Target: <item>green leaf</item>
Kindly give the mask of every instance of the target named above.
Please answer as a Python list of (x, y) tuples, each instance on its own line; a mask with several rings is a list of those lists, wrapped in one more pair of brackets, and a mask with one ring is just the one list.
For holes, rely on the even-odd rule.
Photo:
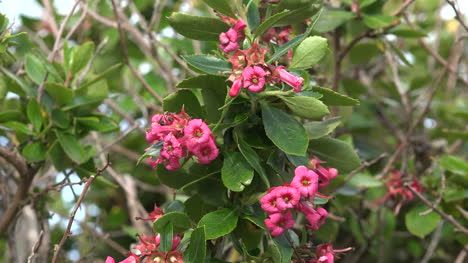
[(156, 221), (155, 221), (153, 225), (153, 229), (155, 233), (162, 233), (168, 222), (171, 222), (173, 226), (173, 232), (177, 233), (181, 233), (185, 231), (191, 227), (190, 220), (189, 218), (186, 214), (178, 212), (171, 212), (165, 214)]
[(254, 1), (251, 1), (247, 11), (247, 22), (250, 29), (251, 30), (257, 28), (261, 21), (261, 20), (258, 7), (257, 4), (256, 5)]
[(446, 154), (441, 157), (440, 162), (441, 166), (450, 171), (461, 175), (467, 175), (468, 173), (468, 162), (464, 160), (459, 157), (452, 155), (451, 155)]
[(162, 232), (160, 232), (160, 244), (158, 248), (161, 252), (165, 253), (171, 250), (172, 249), (173, 237), (173, 226), (171, 222), (166, 222), (166, 223), (163, 228)]
[(50, 82), (46, 82), (45, 85), (45, 89), (46, 91), (52, 98), (57, 104), (67, 104), (72, 102), (73, 98), (73, 91), (70, 89), (65, 87), (63, 84)]
[(58, 171), (62, 171), (71, 166), (71, 161), (67, 156), (67, 155), (62, 148), (59, 142), (58, 141), (54, 141), (54, 142), (50, 148), (48, 154), (54, 166)]
[(203, 72), (214, 75), (221, 74), (224, 72), (231, 72), (232, 68), (231, 64), (228, 62), (212, 56), (204, 55), (192, 55), (190, 56), (186, 56), (182, 57), (186, 60), (187, 63)]
[(218, 11), (223, 14), (233, 18), (237, 18), (237, 17), (233, 12), (231, 8), (230, 3), (233, 1), (227, 0), (203, 0), (206, 4), (215, 10)]
[(375, 0), (360, 0), (358, 1), (359, 5), (360, 8), (364, 8), (374, 3), (375, 2), (377, 1)]
[(254, 172), (249, 164), (242, 155), (241, 153), (237, 152), (226, 152), (221, 174), (223, 183), (229, 189), (233, 191), (239, 192), (244, 190), (245, 186), (250, 184), (253, 178)]
[(372, 29), (377, 29), (385, 27), (391, 24), (395, 21), (395, 17), (386, 15), (364, 15), (363, 17), (363, 21), (365, 25)]
[(285, 44), (278, 48), (274, 54), (270, 57), (266, 63), (269, 64), (273, 62), (285, 54), (291, 49), (295, 47), (305, 39), (305, 34), (301, 34), (292, 39)]
[(422, 206), (413, 208), (408, 212), (406, 213), (405, 218), (405, 223), (407, 228), (409, 232), (421, 238), (423, 238), (430, 233), (436, 228), (438, 224), (441, 219), (441, 216), (435, 212), (432, 212), (426, 215), (419, 215), (428, 209), (428, 207)]
[(315, 139), (310, 141), (309, 148), (312, 154), (316, 156), (322, 160), (327, 162), (327, 166), (336, 168), (341, 173), (347, 173), (359, 167), (361, 163), (359, 158), (356, 153), (351, 146), (347, 143), (336, 139), (324, 137), (325, 138)]
[(71, 73), (74, 75), (83, 69), (87, 64), (92, 57), (95, 49), (95, 44), (92, 42), (87, 42), (77, 47), (75, 46), (72, 50), (70, 66)]
[(287, 10), (286, 10), (272, 16), (268, 18), (256, 28), (254, 36), (254, 38), (256, 38), (260, 36), (262, 36), (262, 34), (275, 25), (279, 20), (288, 15), (289, 11)]
[(276, 146), (286, 153), (296, 155), (305, 155), (307, 150), (309, 141), (306, 130), (304, 128), (301, 123), (300, 123), (291, 116), (284, 112), (265, 103), (261, 103), (262, 111), (262, 118), (266, 134)]
[(408, 38), (423, 38), (427, 36), (427, 33), (424, 33), (426, 32), (419, 30), (405, 29), (401, 28), (403, 29), (399, 29), (393, 30), (392, 29), (391, 34), (401, 37)]
[(317, 139), (325, 136), (331, 133), (337, 127), (338, 127), (341, 122), (341, 117), (335, 117), (323, 121), (315, 122), (309, 122), (304, 124), (304, 126), (308, 134), (310, 140), (311, 139)]
[(204, 107), (207, 115), (206, 120), (209, 123), (216, 123), (220, 118), (223, 111), (218, 109), (224, 105), (224, 99), (227, 93), (227, 88), (226, 77), (222, 76), (212, 75), (200, 75), (195, 77), (187, 79), (177, 84), (176, 88), (184, 88), (189, 89), (196, 88), (200, 88), (202, 95), (204, 103)]
[[(112, 119), (104, 115), (92, 115), (94, 116), (84, 117), (79, 117), (75, 118), (81, 125), (91, 130), (94, 130), (103, 133), (113, 132), (114, 131), (119, 130), (119, 125)], [(90, 117), (92, 118), (92, 120), (86, 119)]]
[(28, 162), (37, 162), (45, 160), (47, 154), (47, 150), (45, 146), (41, 143), (39, 142), (35, 142), (37, 143), (30, 144), (25, 147), (22, 151), (22, 155), (25, 157)]
[(0, 123), (2, 123), (10, 121), (16, 121), (21, 120), (23, 116), (22, 112), (21, 112), (17, 110), (5, 110), (3, 108), (1, 113), (0, 111)]
[(185, 208), (184, 203), (182, 201), (178, 200), (173, 200), (175, 201), (170, 202), (164, 210), (164, 213), (175, 212), (184, 212)]
[(148, 157), (153, 157), (154, 160), (157, 160), (160, 155), (160, 152), (163, 147), (164, 141), (165, 140), (160, 140), (162, 141), (157, 142), (147, 149), (143, 155), (141, 155), (137, 162), (137, 165), (143, 160)]
[(15, 132), (17, 133), (21, 133), (29, 135), (34, 135), (35, 133), (28, 128), (28, 126), (22, 123), (14, 121), (10, 121), (8, 122), (2, 123), (1, 125), (5, 126), (11, 129)]
[(199, 227), (205, 226), (205, 240), (214, 239), (220, 237), (229, 233), (233, 231), (237, 225), (238, 217), (235, 212), (236, 211), (226, 208), (225, 208), (209, 213), (202, 217), (198, 224)]
[(185, 112), (193, 118), (203, 118), (204, 114), (199, 102), (197, 98), (192, 91), (188, 90), (180, 90), (171, 94), (164, 98), (163, 103), (163, 109), (170, 112), (179, 113), (184, 107)]
[(51, 113), (51, 118), (55, 125), (60, 128), (64, 129), (69, 127), (70, 123), (70, 117), (66, 113), (59, 109), (53, 109)]
[(80, 84), (79, 88), (81, 89), (86, 88), (102, 80), (115, 71), (121, 68), (124, 65), (121, 63), (115, 64), (117, 65), (112, 66), (103, 72), (97, 75), (92, 78), (87, 80), (81, 84)]
[(363, 173), (359, 173), (357, 174), (356, 174), (350, 179), (349, 184), (359, 187), (369, 188), (378, 187), (382, 186), (383, 184), (381, 181), (372, 176), (368, 174)]
[(274, 25), (275, 27), (284, 26), (288, 25), (302, 22), (307, 19), (315, 15), (321, 9), (322, 5), (322, 0), (311, 1), (309, 0), (303, 1), (297, 2), (299, 1), (292, 1), (296, 3), (289, 4), (282, 0), (279, 5), (278, 10), (289, 9), (290, 11), (278, 21)]
[(203, 225), (202, 227), (196, 228), (192, 233), (190, 238), (190, 242), (186, 249), (183, 253), (184, 262), (189, 263), (196, 263), (203, 262), (205, 261), (206, 251), (206, 247), (205, 228)]
[(324, 96), (320, 99), (327, 105), (336, 106), (348, 106), (359, 105), (359, 100), (352, 98), (334, 91), (332, 89), (320, 87), (318, 86), (313, 86), (312, 89), (313, 91), (321, 93)]
[(237, 143), (239, 149), (242, 154), (247, 161), (251, 166), (260, 176), (262, 180), (267, 187), (268, 188), (270, 188), (270, 184), (267, 175), (265, 171), (258, 155), (243, 139), (240, 135), (240, 131), (239, 133), (238, 130), (235, 130), (234, 137)]
[[(24, 93), (24, 94), (32, 97), (36, 96), (37, 92), (38, 91), (34, 88), (25, 83), (25, 81), (22, 81), (24, 80), (19, 78), (14, 74), (13, 74), (4, 68), (2, 67), (0, 67), (0, 69), (8, 78), (12, 80), (16, 87), (17, 86), (19, 88), (17, 92), (22, 95), (20, 92)], [(13, 87), (9, 87), (10, 89)]]
[(84, 163), (84, 162), (88, 160), (88, 156), (82, 145), (77, 138), (73, 135), (61, 132), (56, 130), (56, 132), (55, 133), (60, 144), (65, 152), (72, 160), (78, 164)]
[(326, 9), (320, 20), (319, 20), (315, 29), (318, 32), (322, 33), (331, 31), (335, 29), (349, 21), (355, 18), (355, 14), (351, 12), (340, 10), (334, 10)]
[(316, 36), (312, 36), (314, 37), (309, 37), (302, 41), (296, 49), (293, 56), (290, 68), (298, 69), (307, 68), (314, 64), (318, 63), (325, 55), (328, 48), (327, 39), (322, 37)]
[(291, 110), (294, 114), (298, 116), (303, 118), (316, 120), (320, 119), (326, 115), (330, 113), (327, 106), (317, 99), (312, 97), (302, 96), (295, 96), (289, 97), (279, 96)]
[(197, 40), (212, 41), (218, 41), (220, 33), (225, 32), (229, 29), (229, 26), (219, 19), (207, 17), (195, 16), (175, 12), (171, 16), (167, 18), (170, 25), (173, 27), (175, 31), (188, 38)]
[(35, 98), (31, 98), (27, 106), (27, 113), (28, 119), (33, 126), (34, 130), (37, 132), (39, 132), (43, 123), (43, 120), (41, 107), (37, 102)]
[(25, 70), (28, 75), (34, 83), (39, 84), (41, 84), (46, 73), (46, 70), (44, 66), (38, 58), (32, 55), (28, 54), (25, 58)]

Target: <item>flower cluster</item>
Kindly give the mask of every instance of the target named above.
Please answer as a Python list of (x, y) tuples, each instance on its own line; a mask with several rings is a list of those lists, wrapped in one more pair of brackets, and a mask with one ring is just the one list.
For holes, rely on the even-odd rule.
[[(228, 79), (233, 83), (229, 92), (230, 97), (236, 97), (239, 93), (241, 88), (245, 88), (252, 92), (258, 92), (262, 91), (267, 83), (276, 84), (283, 82), (293, 87), (295, 92), (300, 92), (302, 88), (303, 78), (295, 76), (285, 70), (283, 66), (277, 66), (265, 63), (265, 55), (269, 50), (260, 48), (258, 42), (254, 42), (249, 49), (241, 50), (240, 44), (245, 38), (245, 33), (246, 23), (240, 18), (234, 24), (232, 19), (218, 14), (225, 22), (233, 26), (226, 32), (221, 33), (219, 38), (220, 42), (219, 46), (225, 53), (232, 65), (231, 75)], [(268, 42), (273, 39), (283, 44), (289, 41), (289, 30), (285, 30), (282, 34), (281, 31), (276, 37), (276, 30), (273, 36), (266, 36)]]
[(325, 187), (329, 184), (329, 181), (337, 176), (337, 170), (333, 168), (324, 168), (318, 164), (323, 163), (319, 159), (315, 158), (310, 162), (313, 162), (315, 167), (311, 170), (304, 166), (300, 166), (295, 169), (295, 175), (291, 183), (269, 189), (268, 193), (260, 199), (262, 209), (269, 213), (269, 218), (265, 219), (265, 223), (272, 236), (276, 237), (281, 235), (284, 231), (293, 227), (295, 223), (291, 209), (304, 214), (309, 225), (305, 226), (312, 230), (317, 230), (326, 220), (328, 213), (324, 208), (318, 208), (314, 209), (314, 197), (317, 196), (327, 198), (319, 193), (318, 189)]
[[(169, 252), (165, 253), (159, 251), (158, 248), (160, 244), (161, 240), (160, 234), (153, 236), (144, 236), (146, 235), (139, 236), (140, 243), (133, 247), (132, 250), (136, 253), (128, 252), (127, 258), (119, 263), (137, 263), (144, 262), (141, 260), (145, 259), (144, 263), (145, 262), (172, 263), (182, 263), (184, 262), (181, 251), (176, 251), (177, 247), (178, 247), (182, 238), (182, 234), (174, 234), (172, 246)], [(154, 222), (160, 218), (164, 213), (156, 205), (154, 209), (150, 214), (150, 218), (136, 218), (142, 220), (150, 220)], [(115, 260), (111, 257), (107, 257), (105, 263), (115, 263)]]
[(309, 263), (333, 263), (335, 258), (335, 254), (338, 253), (342, 253), (350, 250), (353, 248), (347, 248), (338, 250), (334, 250), (332, 244), (330, 243), (326, 243), (318, 246), (317, 247), (315, 256), (316, 258), (309, 261)]
[(207, 124), (200, 119), (192, 119), (182, 110), (179, 114), (169, 113), (161, 114), (157, 114), (152, 117), (152, 124), (150, 129), (146, 133), (146, 138), (149, 143), (163, 142), (161, 151), (157, 160), (150, 160), (150, 164), (154, 166), (161, 163), (169, 170), (173, 171), (180, 167), (179, 160), (182, 158), (189, 158), (194, 155), (198, 158), (198, 162), (202, 164), (208, 164), (217, 157), (219, 151), (214, 140), (215, 138)]

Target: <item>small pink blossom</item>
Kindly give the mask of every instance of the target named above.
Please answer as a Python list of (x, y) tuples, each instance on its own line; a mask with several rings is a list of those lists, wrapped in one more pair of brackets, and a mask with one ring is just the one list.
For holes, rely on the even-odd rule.
[(164, 139), (163, 149), (166, 152), (170, 155), (177, 158), (181, 158), (185, 155), (184, 150), (182, 146), (182, 143), (171, 133), (169, 133)]
[(179, 162), (179, 158), (172, 155), (166, 151), (164, 150), (163, 149), (160, 153), (160, 156), (158, 160), (157, 159), (157, 163), (162, 163), (165, 167), (168, 170), (173, 171), (177, 170), (180, 166)]
[(261, 197), (260, 201), (262, 209), (266, 211), (267, 213), (271, 214), (280, 212), (280, 211), (277, 207), (277, 203), (276, 201), (277, 197), (274, 191), (272, 191)]
[(291, 186), (292, 186), (299, 190), (300, 194), (305, 197), (314, 196), (317, 190), (318, 186), (318, 175), (314, 172), (310, 170), (306, 169), (308, 168), (304, 166), (300, 166), (295, 169), (295, 176), (291, 182)]
[(280, 66), (276, 68), (276, 70), (278, 75), (281, 80), (294, 88), (294, 92), (300, 92), (302, 89), (302, 84), (304, 80), (303, 78), (295, 76), (285, 70), (284, 69), (284, 68)]
[(240, 48), (240, 47), (239, 43), (243, 41), (245, 39), (245, 35), (244, 30), (247, 26), (243, 20), (239, 19), (234, 26), (230, 28), (227, 32), (224, 32), (220, 34), (219, 39), (220, 43), (219, 48), (223, 50), (225, 53), (229, 53), (236, 50)]
[(183, 128), (185, 138), (188, 140), (188, 146), (190, 151), (192, 147), (197, 144), (201, 144), (207, 142), (210, 138), (211, 134), (211, 130), (209, 128), (206, 123), (205, 123), (200, 119), (194, 119), (190, 121), (189, 121), (187, 125)]
[(153, 211), (149, 213), (150, 218), (146, 218), (136, 217), (137, 220), (149, 221), (153, 221), (154, 222), (164, 215), (164, 213), (162, 209), (160, 209), (155, 203)]
[(291, 229), (294, 225), (295, 223), (292, 217), (292, 215), (291, 211), (287, 211), (285, 214), (279, 213), (275, 213), (270, 215), (269, 218), (265, 219), (265, 224), (267, 228), (271, 233), (272, 236), (275, 237), (279, 236), (285, 231), (283, 230)]
[(166, 255), (163, 253), (159, 252), (155, 252), (148, 256), (145, 262), (160, 263), (166, 263), (166, 259), (165, 261)]
[(282, 211), (287, 209), (292, 208), (298, 203), (300, 198), (300, 194), (298, 190), (296, 188), (288, 186), (280, 186), (275, 189), (275, 193), (277, 197), (276, 202), (278, 209)]
[(323, 208), (319, 208), (316, 210), (311, 209), (308, 211), (310, 211), (306, 216), (306, 218), (308, 221), (310, 225), (306, 227), (313, 230), (318, 230), (320, 226), (324, 224), (326, 219), (328, 215), (328, 212)]
[(115, 261), (112, 257), (108, 256), (106, 259), (105, 263), (115, 263)]
[(258, 66), (253, 66), (255, 67), (246, 67), (242, 73), (242, 75), (244, 82), (244, 88), (248, 88), (249, 90), (250, 91), (255, 92), (259, 92), (264, 89), (265, 81), (265, 77), (266, 73), (262, 68)]
[(197, 144), (191, 151), (198, 157), (198, 162), (202, 164), (207, 164), (217, 158), (219, 151), (216, 145), (212, 139), (211, 139), (206, 142)]
[(239, 78), (238, 79), (234, 81), (229, 92), (229, 95), (232, 97), (236, 97), (239, 93), (242, 86), (242, 80), (243, 79)]
[(184, 263), (183, 256), (182, 258), (182, 253), (179, 251), (172, 251), (168, 253), (166, 257), (166, 263)]
[(264, 58), (265, 60), (265, 56), (268, 51), (269, 50), (260, 48), (257, 42), (254, 42), (250, 48), (246, 50), (244, 50), (240, 51), (244, 54), (249, 66), (260, 65), (264, 65), (265, 63)]

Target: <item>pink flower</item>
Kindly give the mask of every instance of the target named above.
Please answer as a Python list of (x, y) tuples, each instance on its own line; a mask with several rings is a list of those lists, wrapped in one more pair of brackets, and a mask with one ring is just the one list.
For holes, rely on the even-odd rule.
[(115, 263), (115, 261), (112, 257), (108, 256), (106, 259), (105, 263)]
[(334, 261), (334, 253), (333, 248), (331, 243), (326, 243), (318, 246), (317, 247), (316, 253), (317, 261), (314, 262), (318, 263), (333, 263)]
[(279, 77), (281, 80), (294, 88), (294, 92), (300, 92), (302, 89), (302, 84), (304, 80), (303, 78), (295, 76), (285, 70), (284, 70), (282, 66), (280, 66), (276, 68), (276, 70), (279, 75)]
[(166, 257), (166, 263), (184, 263), (183, 256), (182, 258), (182, 253), (179, 251), (172, 251), (168, 253)]
[(273, 191), (272, 191), (261, 197), (260, 201), (262, 209), (269, 213), (269, 214), (276, 213), (280, 212), (280, 211), (277, 207), (277, 201), (276, 203), (277, 196), (275, 192)]
[(254, 42), (250, 48), (246, 50), (244, 50), (240, 51), (244, 54), (249, 66), (258, 65), (264, 65), (265, 63), (264, 58), (265, 60), (265, 56), (268, 51), (269, 50), (260, 48), (257, 42)]
[(267, 228), (271, 233), (272, 236), (275, 237), (280, 236), (283, 232), (285, 230), (289, 229), (293, 227), (295, 223), (292, 217), (292, 215), (291, 211), (287, 211), (285, 214), (277, 213), (272, 214), (268, 217), (270, 218), (265, 219), (265, 224)]
[(155, 252), (155, 253), (150, 254), (145, 261), (145, 262), (162, 263), (166, 263), (166, 259), (165, 261), (166, 255), (163, 253), (159, 252)]
[(239, 94), (242, 84), (242, 78), (237, 78), (233, 83), (229, 92), (229, 94), (231, 97), (235, 97)]
[(318, 188), (324, 188), (328, 186), (331, 180), (337, 176), (338, 172), (335, 168), (325, 168), (319, 165), (318, 164), (316, 171), (319, 177), (318, 180), (319, 178)]
[(266, 73), (262, 68), (258, 66), (253, 66), (255, 67), (246, 67), (242, 73), (242, 75), (244, 82), (244, 88), (248, 88), (249, 90), (250, 91), (255, 92), (259, 92), (264, 89), (265, 81), (265, 77)]
[(164, 139), (163, 149), (166, 152), (170, 155), (177, 158), (181, 158), (185, 155), (184, 150), (180, 141), (171, 133), (169, 133)]
[(137, 220), (149, 221), (153, 221), (154, 222), (164, 215), (164, 213), (162, 209), (160, 209), (155, 203), (153, 211), (149, 214), (150, 218), (146, 218), (136, 217)]
[(209, 128), (206, 123), (205, 123), (200, 119), (194, 119), (190, 121), (189, 121), (187, 125), (184, 127), (184, 135), (185, 137), (188, 141), (188, 147), (190, 151), (192, 149), (191, 148), (197, 144), (200, 144), (206, 142), (210, 139), (211, 134), (211, 130)]
[(315, 210), (311, 208), (306, 210), (309, 212), (306, 214), (306, 218), (308, 221), (310, 225), (306, 227), (313, 230), (318, 230), (320, 226), (324, 224), (326, 219), (328, 215), (328, 212), (323, 208), (319, 208), (316, 210)]
[(173, 171), (177, 170), (180, 166), (179, 162), (179, 158), (172, 155), (163, 149), (160, 153), (160, 156), (156, 163), (162, 163), (165, 167), (168, 170)]
[(227, 32), (224, 32), (220, 34), (219, 39), (220, 43), (219, 48), (223, 50), (225, 53), (229, 53), (236, 50), (240, 48), (240, 47), (239, 43), (243, 41), (245, 39), (245, 35), (244, 30), (247, 26), (243, 20), (239, 19), (234, 26), (230, 28)]
[(275, 189), (275, 193), (277, 197), (276, 201), (276, 205), (278, 209), (282, 211), (287, 209), (292, 208), (297, 204), (298, 204), (300, 198), (300, 194), (298, 190), (296, 188), (288, 186), (280, 186)]
[(304, 166), (300, 166), (295, 169), (295, 176), (291, 182), (291, 186), (292, 186), (299, 190), (300, 194), (305, 197), (314, 196), (317, 190), (318, 186), (318, 175), (314, 172), (310, 170), (306, 169), (308, 168)]
[(211, 139), (206, 142), (197, 144), (194, 148), (190, 149), (198, 158), (198, 162), (202, 164), (207, 164), (211, 162), (213, 160), (217, 158), (219, 151), (216, 145), (212, 139)]
[[(175, 234), (173, 237), (173, 241), (172, 245), (171, 250), (175, 250), (178, 246), (180, 243), (182, 236), (179, 234)], [(155, 238), (155, 243), (159, 248), (160, 242), (160, 234), (157, 234)]]

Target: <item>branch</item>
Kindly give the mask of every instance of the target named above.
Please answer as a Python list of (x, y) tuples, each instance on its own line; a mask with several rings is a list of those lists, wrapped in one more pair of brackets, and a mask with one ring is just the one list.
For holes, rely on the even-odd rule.
[(447, 3), (451, 6), (455, 13), (455, 18), (462, 26), (465, 30), (466, 31), (468, 31), (468, 26), (465, 24), (463, 15), (460, 10), (456, 7), (454, 0), (446, 0)]
[(27, 263), (31, 263), (33, 258), (37, 252), (42, 241), (43, 233), (44, 235), (44, 230), (41, 230), (40, 234), (39, 235), (38, 239), (34, 245), (31, 250), (31, 253), (29, 257), (28, 258)]
[(0, 157), (4, 158), (5, 160), (14, 166), (16, 170), (20, 173), (21, 176), (28, 174), (29, 170), (26, 160), (15, 152), (13, 151), (0, 146)]
[(51, 262), (54, 263), (57, 261), (59, 253), (61, 248), (64, 244), (68, 237), (72, 234), (70, 230), (72, 226), (76, 212), (80, 206), (89, 188), (94, 180), (100, 175), (109, 167), (110, 163), (108, 160), (104, 167), (98, 170), (95, 175), (89, 177), (80, 196), (75, 205), (70, 215), (70, 218), (67, 227), (63, 236), (59, 243), (55, 245), (54, 254)]
[(424, 203), (431, 208), (436, 212), (441, 215), (444, 219), (455, 226), (457, 230), (465, 234), (466, 235), (468, 235), (468, 229), (467, 229), (463, 226), (450, 215), (447, 214), (437, 207), (436, 206), (435, 204), (431, 202), (427, 199), (421, 194), (413, 188), (412, 188), (408, 182), (407, 182), (403, 185), (407, 188)]

